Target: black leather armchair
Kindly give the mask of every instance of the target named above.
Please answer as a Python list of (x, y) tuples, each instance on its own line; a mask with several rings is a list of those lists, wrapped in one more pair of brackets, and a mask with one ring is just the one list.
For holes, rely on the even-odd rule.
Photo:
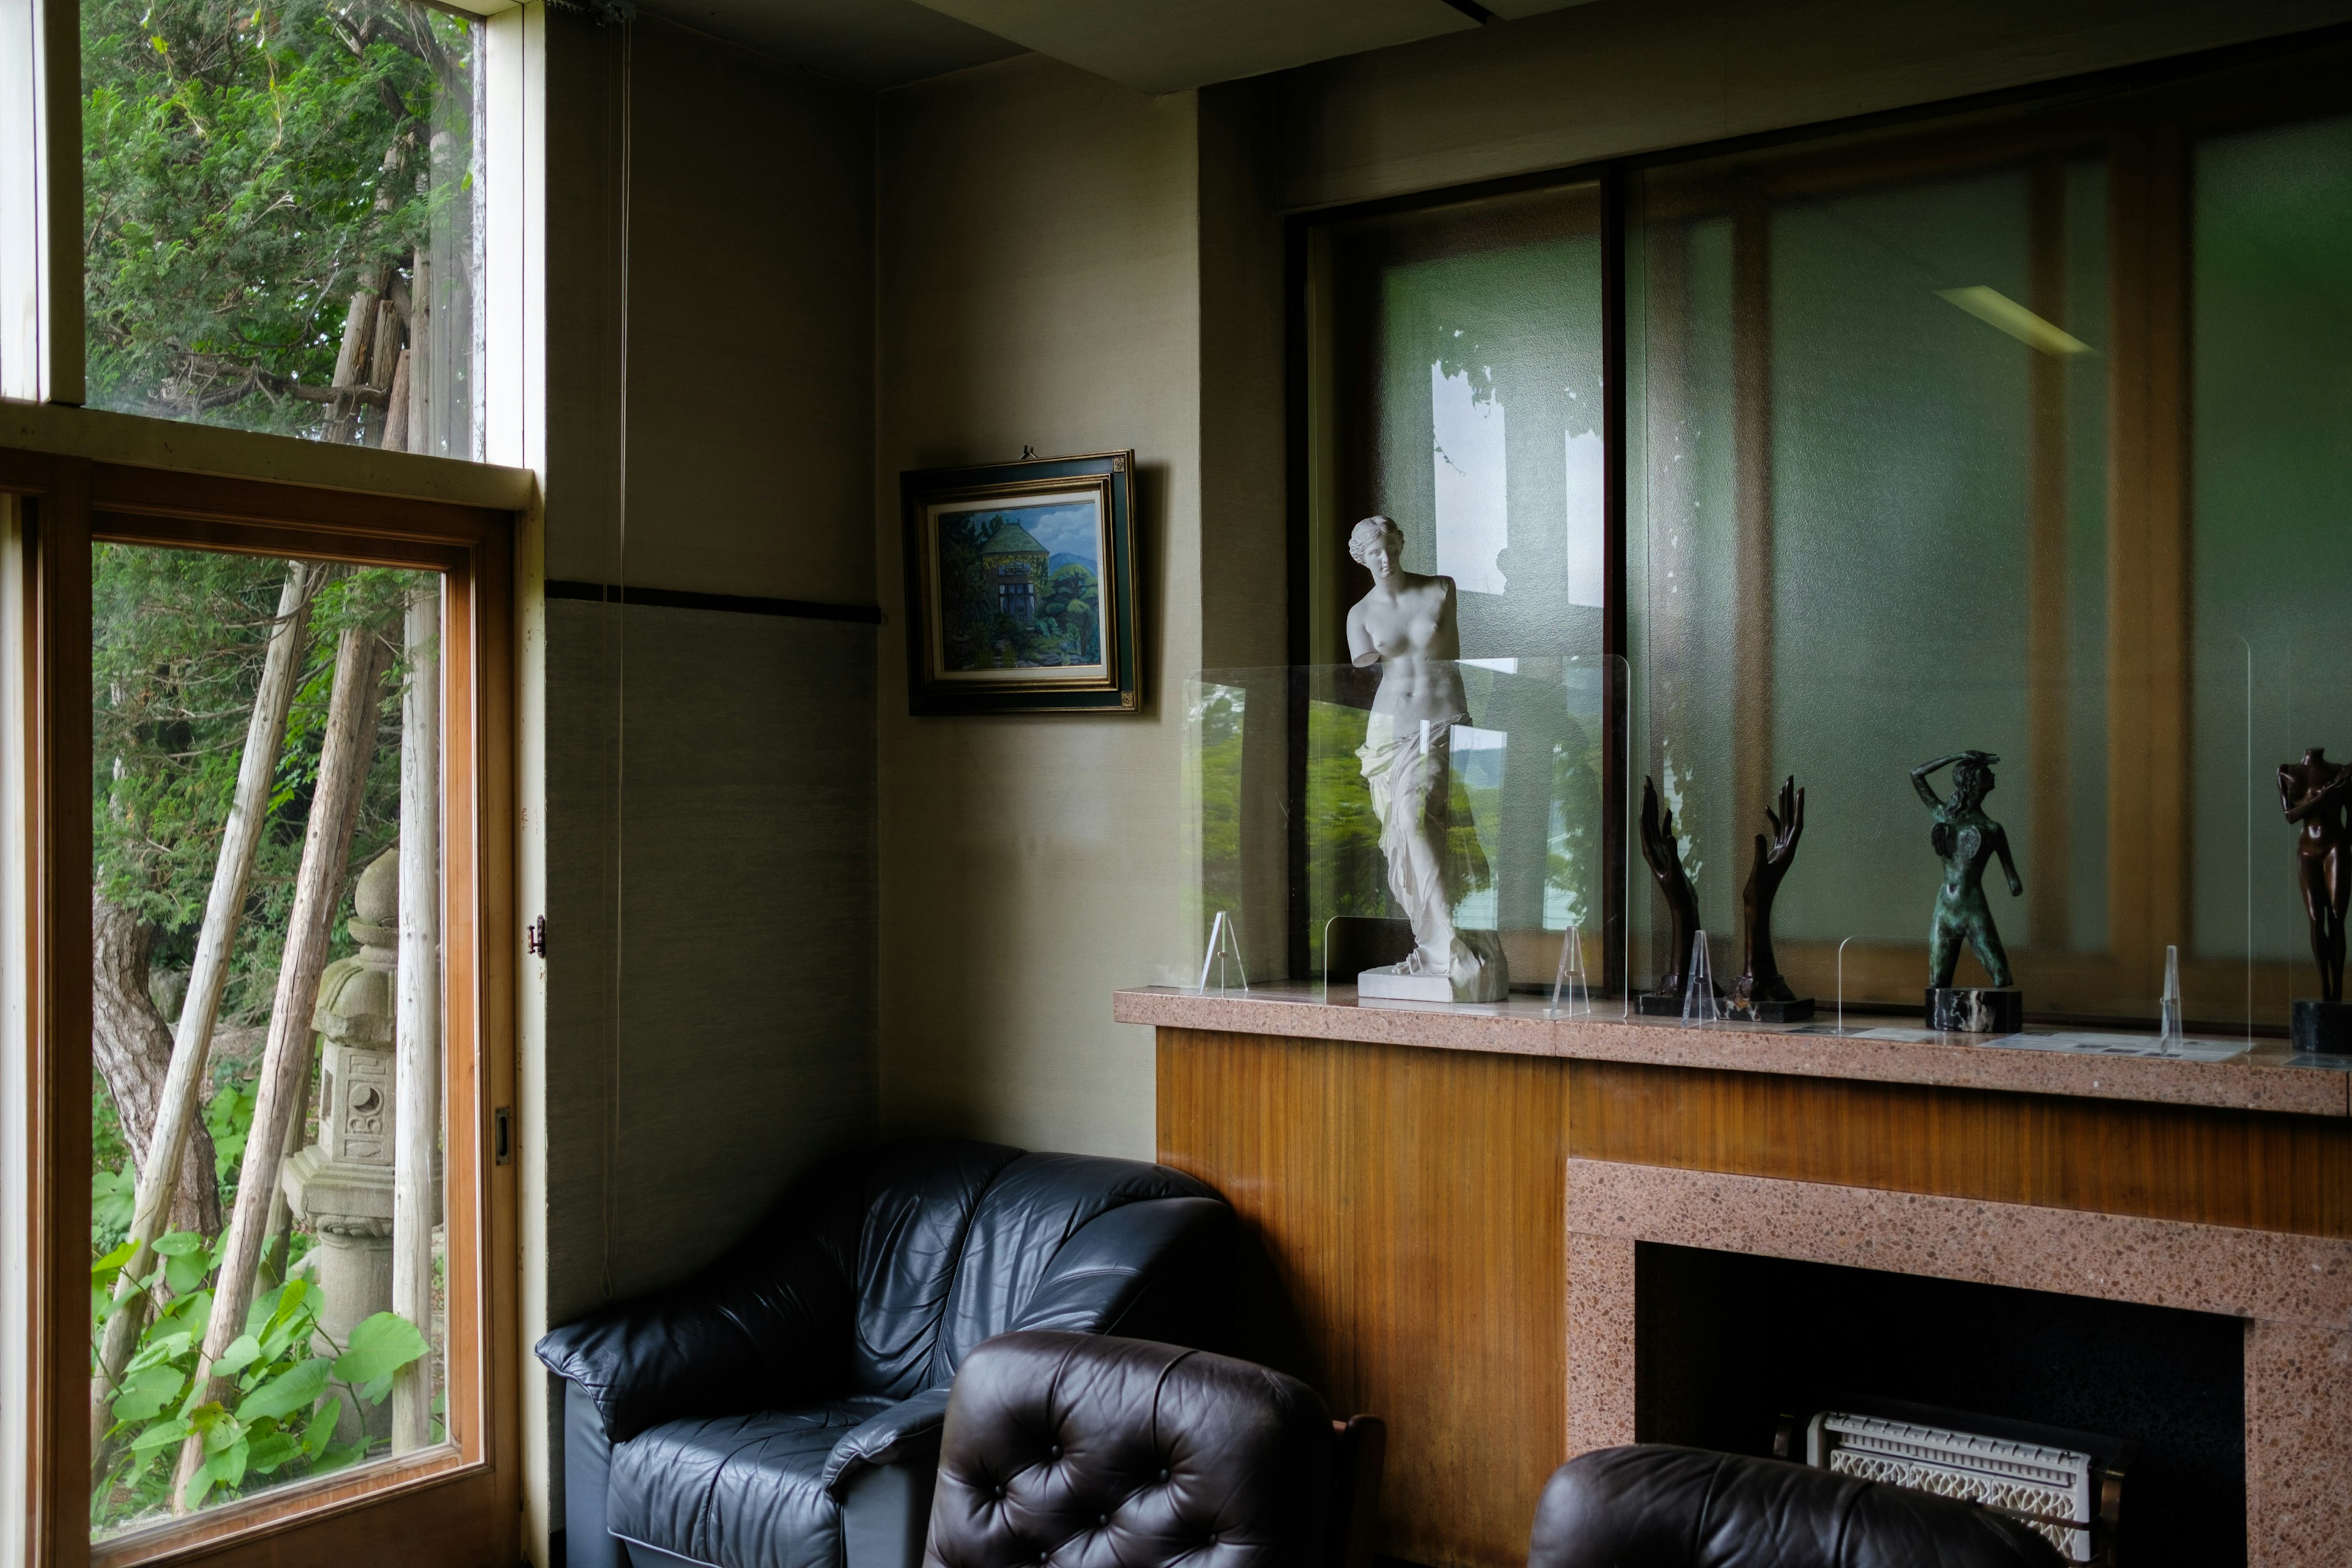
[(1554, 1472), (1539, 1501), (1529, 1554), (1529, 1568), (2063, 1568), (2057, 1550), (2022, 1523), (1969, 1504), (1791, 1463), (1664, 1445), (1640, 1445), (1589, 1452)]
[(693, 1279), (651, 1297), (613, 1305), (547, 1334), (536, 1348), (544, 1364), (566, 1380), (565, 1531), (568, 1568), (650, 1568), (677, 1561), (729, 1568), (909, 1568), (919, 1557), (950, 1383), (980, 1342), (1012, 1329), (1122, 1331), (1187, 1342), (1216, 1342), (1229, 1309), (1230, 1209), (1201, 1183), (1161, 1166), (950, 1141), (908, 1141), (837, 1157), (795, 1184), (747, 1238)]
[(1297, 1380), (1253, 1363), (1162, 1343), (1061, 1332), (1016, 1332), (980, 1346), (959, 1373), (950, 1405), (924, 1568), (989, 1568), (1048, 1563), (1079, 1568), (1364, 1568), (1384, 1446), (1384, 1427), (1369, 1416), (1334, 1424), (1316, 1394)]

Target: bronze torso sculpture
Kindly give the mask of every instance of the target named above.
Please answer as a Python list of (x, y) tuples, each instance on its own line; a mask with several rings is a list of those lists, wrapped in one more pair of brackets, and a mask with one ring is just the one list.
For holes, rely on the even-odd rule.
[(2282, 765), (2277, 773), (2285, 820), (2298, 827), (2297, 850), (2298, 881), (2306, 910), (2313, 953), (2320, 973), (2324, 1001), (2342, 1003), (2347, 945), (2346, 926), (2347, 902), (2352, 897), (2352, 765), (2326, 761), (2323, 748), (2311, 748), (2300, 763)]
[[(2022, 885), (2003, 828), (1981, 810), (1983, 801), (1996, 784), (1992, 766), (2000, 758), (1981, 751), (1967, 751), (1945, 756), (1914, 769), (1909, 776), (1920, 797), (1935, 815), (1930, 844), (1946, 866), (1936, 902), (1930, 937), (1931, 988), (1950, 988), (1963, 942), (1974, 951), (1995, 988), (2007, 989), (2014, 984), (2011, 970), (1980, 883), (1988, 862), (1998, 855), (2012, 897), (2022, 895)], [(1946, 765), (1952, 765), (1952, 796), (1939, 801), (1927, 779)]]

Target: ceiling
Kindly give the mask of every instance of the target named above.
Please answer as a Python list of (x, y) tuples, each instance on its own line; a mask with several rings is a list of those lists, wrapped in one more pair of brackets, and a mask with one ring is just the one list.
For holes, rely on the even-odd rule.
[(1034, 50), (1149, 93), (1180, 90), (1475, 27), (1480, 10), (1500, 22), (1580, 4), (1586, 0), (649, 0), (647, 9), (782, 58), (871, 89), (888, 88)]
[(648, 0), (645, 9), (792, 63), (869, 89), (887, 89), (1027, 52), (1030, 47), (995, 36), (911, 0)]

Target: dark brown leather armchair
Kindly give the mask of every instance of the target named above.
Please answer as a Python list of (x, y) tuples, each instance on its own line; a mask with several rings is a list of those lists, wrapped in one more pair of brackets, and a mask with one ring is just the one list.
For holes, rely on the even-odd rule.
[(1253, 1363), (1158, 1342), (1055, 1331), (1004, 1333), (977, 1347), (959, 1371), (949, 1405), (924, 1563), (927, 1568), (991, 1568), (1050, 1562), (1059, 1568), (1359, 1568), (1366, 1561), (1383, 1441), (1381, 1424), (1366, 1416), (1335, 1424), (1316, 1394), (1296, 1380)]
[(1554, 1473), (1538, 1504), (1528, 1568), (2063, 1568), (2057, 1550), (2022, 1523), (1969, 1504), (1791, 1463), (1663, 1445), (1643, 1445), (1599, 1450), (1581, 1456)]

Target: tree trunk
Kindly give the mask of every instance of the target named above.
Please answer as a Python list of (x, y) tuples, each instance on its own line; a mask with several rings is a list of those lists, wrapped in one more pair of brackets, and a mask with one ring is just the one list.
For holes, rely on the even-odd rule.
[(400, 349), (390, 384), (387, 411), (381, 445), (384, 449), (407, 451), (410, 442), (411, 365), (413, 351), (404, 345)]
[[(300, 674), (312, 596), (330, 568), (290, 561), (257, 693), (169, 1065), (152, 1119), (153, 1142), (168, 1162), (199, 1138), (211, 1149), (199, 1115), (213, 1038), (255, 856), (262, 836), (293, 695)], [(142, 1151), (131, 1237), (135, 1249), (122, 1268), (101, 1349), (95, 1396), (104, 1400), (118, 1384), (147, 1319), (147, 1302), (130, 1300), (153, 1265), (152, 1243), (166, 1227), (167, 1165), (148, 1163)], [(216, 1235), (221, 1223), (215, 1193), (207, 1235)]]
[[(112, 1096), (135, 1168), (144, 1171), (173, 1056), (172, 1032), (147, 993), (155, 928), (120, 907), (93, 899), (92, 1056)], [(184, 1143), (168, 1213), (170, 1229), (217, 1236), (222, 1217), (215, 1170), (214, 1148), (208, 1131), (199, 1125)]]
[[(355, 626), (341, 634), (317, 787), (311, 805), (258, 1082), (255, 1112), (240, 1171), (236, 1202), (219, 1272), (200, 1366), (210, 1369), (244, 1329), (290, 1128), (291, 1113), (312, 1062), (312, 1016), (378, 731), (389, 653), (377, 626)], [(184, 1512), (188, 1484), (203, 1463), (203, 1437), (195, 1434), (184, 1445), (173, 1490), (173, 1510)], [(234, 1377), (212, 1377), (205, 1399), (234, 1407), (237, 1394)]]

